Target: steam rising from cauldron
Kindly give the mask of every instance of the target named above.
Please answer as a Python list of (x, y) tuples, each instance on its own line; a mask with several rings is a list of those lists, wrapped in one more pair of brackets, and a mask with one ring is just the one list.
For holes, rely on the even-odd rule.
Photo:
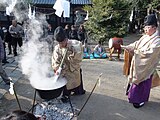
[[(19, 23), (20, 22), (24, 22), (24, 25), (26, 28), (25, 34), (27, 35), (27, 41), (23, 44), (22, 49), (23, 50), (20, 57), (20, 64), (22, 71), (22, 73), (26, 75), (29, 78), (31, 85), (37, 89), (50, 89), (62, 87), (62, 85), (66, 84), (66, 81), (61, 80), (63, 81), (56, 83), (58, 82), (54, 81), (54, 75), (53, 71), (51, 67), (51, 56), (52, 54), (49, 48), (52, 41), (53, 41), (52, 38), (48, 37), (46, 37), (46, 34), (48, 23), (47, 23), (45, 15), (43, 14), (38, 13), (33, 19), (29, 19), (28, 16), (28, 12), (29, 12), (28, 8), (28, 4), (24, 1), (20, 0), (22, 1), (14, 0), (18, 3), (16, 3), (12, 12)], [(10, 5), (6, 5), (10, 7), (14, 7)], [(5, 5), (8, 4), (7, 1)], [(4, 0), (3, 3), (5, 3)]]

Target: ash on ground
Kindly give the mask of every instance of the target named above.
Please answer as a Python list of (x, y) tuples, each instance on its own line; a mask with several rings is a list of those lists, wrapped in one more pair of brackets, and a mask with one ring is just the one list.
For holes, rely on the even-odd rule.
[[(58, 99), (54, 99), (52, 100), (39, 103), (35, 106), (34, 111), (35, 116), (39, 117), (40, 118), (44, 118), (46, 120), (71, 120), (76, 119), (75, 112), (79, 110), (78, 109), (77, 110), (73, 104), (73, 111), (72, 110), (71, 106), (69, 102), (68, 103), (64, 103), (60, 100)], [(74, 111), (74, 114), (73, 112)]]

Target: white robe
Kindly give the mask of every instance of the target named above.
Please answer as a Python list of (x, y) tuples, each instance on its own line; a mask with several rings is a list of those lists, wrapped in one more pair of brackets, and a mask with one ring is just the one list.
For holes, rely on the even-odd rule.
[(131, 62), (130, 73), (128, 77), (130, 83), (134, 83), (138, 85), (141, 82), (147, 79), (152, 75), (155, 70), (157, 65), (158, 65), (160, 58), (160, 36), (158, 35), (158, 31), (156, 31), (153, 35), (149, 36), (150, 35), (144, 35), (137, 41), (125, 47), (132, 49), (130, 50), (132, 50), (134, 54)]
[[(83, 54), (82, 51), (82, 45), (80, 41), (74, 40), (68, 40), (67, 46), (68, 48), (67, 54), (65, 59), (64, 60), (64, 64), (63, 66), (61, 75), (65, 77), (68, 81), (67, 85), (66, 85), (68, 90), (75, 88), (79, 86), (81, 82), (80, 74), (80, 70), (81, 64), (80, 66), (83, 57), (82, 54)], [(52, 65), (53, 69), (57, 69), (59, 66), (61, 62), (65, 49), (65, 48), (60, 49), (59, 45), (56, 45), (53, 53), (52, 61)]]

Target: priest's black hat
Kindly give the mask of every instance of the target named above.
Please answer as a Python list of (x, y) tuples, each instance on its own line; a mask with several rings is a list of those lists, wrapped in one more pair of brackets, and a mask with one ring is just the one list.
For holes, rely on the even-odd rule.
[(147, 26), (153, 25), (157, 27), (157, 20), (155, 14), (151, 14), (145, 17), (144, 25)]
[(59, 42), (60, 42), (64, 41), (66, 37), (65, 34), (65, 33), (62, 27), (60, 26), (59, 26), (55, 29), (54, 34), (54, 39)]

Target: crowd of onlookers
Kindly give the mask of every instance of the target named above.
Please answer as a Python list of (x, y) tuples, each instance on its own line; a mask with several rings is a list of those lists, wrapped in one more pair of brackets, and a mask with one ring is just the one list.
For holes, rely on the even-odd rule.
[[(18, 24), (16, 20), (12, 20), (12, 24), (8, 27), (7, 28), (3, 27), (2, 28), (0, 24), (0, 35), (2, 39), (4, 47), (5, 48), (8, 47), (8, 52), (7, 54), (4, 48), (4, 57), (4, 58), (2, 62), (5, 64), (5, 63), (9, 63), (8, 62), (6, 58), (6, 55), (9, 55), (14, 54), (12, 55), (17, 56), (17, 45), (21, 48), (23, 44), (24, 41), (28, 41), (27, 28), (28, 27), (23, 26), (23, 28), (21, 24)], [(65, 24), (64, 30), (67, 38), (70, 39), (75, 39), (82, 42), (84, 49), (84, 57), (82, 58), (87, 58), (86, 53), (91, 55), (91, 59), (93, 55), (94, 58), (104, 57), (105, 58), (107, 57), (106, 54), (104, 54), (105, 51), (100, 42), (95, 46), (94, 50), (92, 50), (89, 48), (90, 49), (88, 53), (87, 52), (85, 47), (88, 47), (87, 42), (88, 39), (86, 30), (85, 29), (83, 24), (77, 27), (76, 25), (71, 25), (67, 24), (66, 26)], [(48, 23), (47, 34), (45, 29), (44, 34), (46, 35), (42, 35), (42, 37), (51, 36), (53, 36), (54, 31), (51, 25), (49, 24)], [(48, 41), (51, 42), (52, 42), (52, 40)], [(90, 54), (91, 52), (94, 54)], [(49, 44), (51, 44), (50, 42)], [(23, 38), (25, 39), (22, 39)]]
[(77, 29), (77, 26), (73, 25), (71, 25), (71, 27), (67, 24), (64, 29), (65, 32), (68, 39), (75, 39), (82, 42), (83, 46), (83, 57), (84, 59), (91, 58), (91, 59), (94, 58), (107, 58), (106, 50), (103, 46), (101, 41), (99, 41), (97, 45), (94, 45), (96, 46), (92, 49), (88, 44), (88, 40), (87, 42), (88, 38), (87, 33), (85, 29), (83, 24), (81, 24)]
[(66, 35), (68, 39), (75, 39), (80, 41), (84, 44), (86, 41), (87, 43), (87, 36), (85, 28), (84, 27), (82, 23), (77, 29), (77, 26), (73, 25), (71, 25), (71, 27), (67, 24), (64, 29)]
[[(14, 56), (17, 56), (17, 46), (18, 44), (20, 48), (23, 44), (23, 42), (22, 38), (24, 34), (24, 32), (23, 28), (19, 23), (18, 25), (16, 20), (12, 20), (12, 24), (6, 28), (7, 27), (2, 27), (2, 25), (0, 25), (0, 36), (2, 39), (2, 43), (3, 41), (4, 48), (6, 47), (6, 43), (8, 48), (8, 53), (5, 52), (5, 49), (4, 50), (5, 53), (3, 54), (6, 56), (6, 54), (9, 55), (14, 54)], [(6, 58), (5, 56), (4, 58), (3, 63), (8, 63), (8, 61), (6, 61)]]

